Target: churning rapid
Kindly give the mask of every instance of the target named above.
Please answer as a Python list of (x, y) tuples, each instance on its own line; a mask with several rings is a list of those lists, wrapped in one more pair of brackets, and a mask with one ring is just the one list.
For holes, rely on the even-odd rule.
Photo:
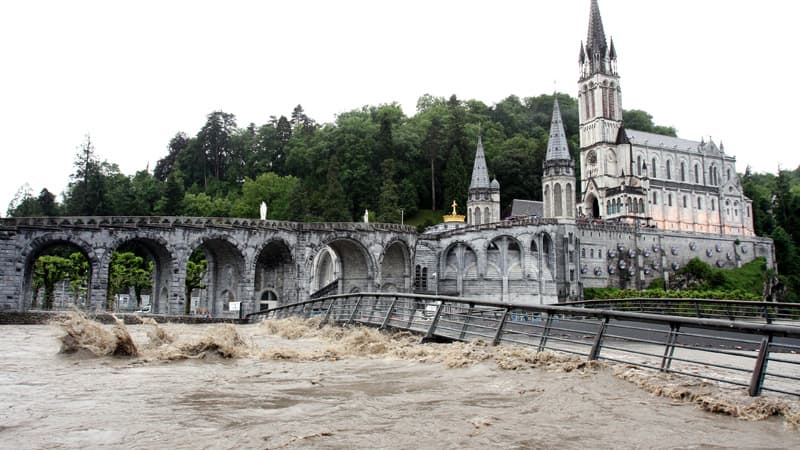
[(102, 325), (75, 313), (52, 326), (2, 326), (0, 383), (0, 441), (5, 448), (416, 448), (704, 448), (745, 447), (796, 448), (800, 440), (800, 401), (769, 397), (750, 399), (741, 391), (629, 367), (587, 362), (577, 358), (509, 346), (492, 347), (484, 343), (418, 344), (419, 337), (405, 333), (388, 334), (365, 328), (318, 327), (317, 320), (288, 319), (247, 326), (159, 324), (148, 318), (140, 325)]

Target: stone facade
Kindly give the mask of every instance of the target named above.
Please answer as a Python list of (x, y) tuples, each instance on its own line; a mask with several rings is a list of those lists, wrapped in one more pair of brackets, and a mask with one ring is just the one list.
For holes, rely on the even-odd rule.
[(33, 265), (38, 256), (53, 246), (66, 245), (84, 254), (90, 264), (90, 281), (84, 307), (101, 310), (106, 303), (110, 259), (113, 251), (122, 247), (138, 247), (152, 258), (155, 268), (151, 299), (154, 313), (181, 314), (185, 309), (185, 287), (187, 261), (195, 249), (202, 248), (208, 262), (206, 289), (209, 304), (205, 305), (215, 317), (239, 315), (228, 308), (230, 302), (241, 302), (244, 314), (260, 309), (268, 299), (284, 303), (305, 299), (314, 292), (335, 283), (334, 293), (382, 290), (409, 291), (411, 284), (411, 265), (417, 238), (414, 228), (389, 224), (338, 223), (309, 224), (238, 219), (218, 219), (175, 217), (59, 217), (49, 218), (0, 219), (0, 310), (24, 311), (31, 306), (33, 293), (32, 280)]

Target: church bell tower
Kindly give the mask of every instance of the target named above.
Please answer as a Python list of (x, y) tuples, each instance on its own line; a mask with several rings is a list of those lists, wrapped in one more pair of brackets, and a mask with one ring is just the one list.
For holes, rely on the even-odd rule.
[(591, 0), (589, 24), (586, 43), (581, 43), (579, 54), (579, 62), (580, 74), (578, 84), (578, 99), (580, 130), (580, 152), (582, 199), (581, 212), (594, 217), (604, 216), (605, 212), (603, 207), (606, 189), (618, 185), (620, 177), (624, 175), (624, 168), (629, 167), (629, 155), (617, 150), (622, 122), (621, 92), (619, 77), (617, 70), (617, 56), (613, 40), (607, 43), (597, 0)]

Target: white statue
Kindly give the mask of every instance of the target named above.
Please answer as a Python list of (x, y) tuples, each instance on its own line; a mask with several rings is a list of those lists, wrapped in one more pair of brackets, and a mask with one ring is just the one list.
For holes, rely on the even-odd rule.
[(363, 219), (364, 223), (369, 223), (369, 220), (368, 211), (366, 208), (365, 211)]
[(262, 220), (266, 220), (267, 214), (267, 207), (266, 203), (262, 201), (260, 205), (260, 219)]

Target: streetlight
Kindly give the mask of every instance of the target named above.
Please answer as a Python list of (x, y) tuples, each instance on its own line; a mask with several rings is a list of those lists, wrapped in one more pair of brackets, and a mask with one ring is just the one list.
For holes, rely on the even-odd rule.
[(435, 286), (435, 295), (438, 296), (438, 284), (437, 273), (435, 272), (433, 272), (431, 276), (433, 278)]

